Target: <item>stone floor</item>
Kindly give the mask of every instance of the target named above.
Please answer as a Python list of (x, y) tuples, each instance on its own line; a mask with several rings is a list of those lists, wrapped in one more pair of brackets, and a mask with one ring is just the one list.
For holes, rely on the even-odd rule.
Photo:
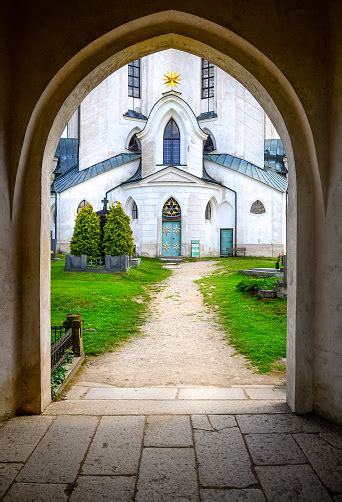
[(0, 498), (6, 501), (130, 501), (277, 501), (342, 501), (342, 429), (313, 417), (299, 417), (290, 413), (285, 403), (283, 389), (269, 386), (254, 386), (223, 388), (203, 388), (199, 387), (126, 389), (108, 386), (91, 387), (85, 382), (65, 395), (65, 399), (50, 405), (44, 415), (36, 417), (18, 417), (0, 425)]

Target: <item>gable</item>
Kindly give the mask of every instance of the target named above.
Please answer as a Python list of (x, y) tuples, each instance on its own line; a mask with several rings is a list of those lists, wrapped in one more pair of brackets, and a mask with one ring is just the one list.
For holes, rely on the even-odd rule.
[(201, 179), (195, 176), (176, 167), (170, 166), (147, 177), (143, 179), (140, 183), (140, 185), (171, 185), (175, 186), (180, 185), (199, 185), (204, 186), (205, 182)]

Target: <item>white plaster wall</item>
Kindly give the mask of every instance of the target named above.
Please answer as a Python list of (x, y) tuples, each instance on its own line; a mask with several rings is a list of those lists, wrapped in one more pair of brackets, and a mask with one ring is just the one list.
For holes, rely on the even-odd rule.
[(265, 121), (265, 139), (280, 139), (280, 137), (276, 129), (272, 123), (269, 117), (265, 114), (264, 113)]
[(180, 165), (182, 169), (200, 178), (202, 177), (203, 165), (203, 142), (207, 137), (200, 128), (196, 119), (189, 105), (180, 97), (179, 93), (172, 91), (166, 93), (157, 103), (154, 107), (150, 115), (145, 128), (142, 132), (137, 135), (141, 142), (142, 148), (142, 174), (143, 178), (151, 174), (164, 168), (163, 159), (163, 136), (165, 128), (172, 117), (175, 120), (179, 129), (180, 135)]
[[(208, 173), (223, 184), (237, 192), (237, 245), (250, 248), (248, 254), (261, 255), (274, 255), (285, 249), (285, 245), (286, 215), (285, 211), (286, 207), (284, 200), (285, 194), (242, 174), (223, 167), (211, 162), (206, 161), (205, 165)], [(260, 200), (264, 204), (266, 212), (260, 215), (250, 213), (251, 206), (256, 200)]]
[[(80, 147), (80, 168), (83, 169), (126, 150), (127, 138), (135, 128), (143, 129), (145, 121), (122, 117), (130, 108), (141, 112), (148, 117), (156, 103), (168, 89), (163, 82), (164, 74), (171, 70), (181, 74), (181, 84), (176, 88), (197, 117), (207, 109), (208, 100), (201, 100), (201, 58), (175, 49), (171, 49), (155, 53), (141, 59), (141, 99), (128, 97), (128, 70), (126, 66), (112, 74), (91, 92), (81, 104)], [(231, 76), (215, 67), (215, 98), (210, 101), (210, 109), (217, 113), (217, 118), (200, 122), (200, 127), (209, 129), (214, 136), (217, 146), (217, 151), (234, 155), (245, 159), (259, 166), (263, 166), (265, 115), (261, 107), (249, 92)]]
[[(162, 256), (162, 237), (161, 233), (162, 221), (162, 209), (165, 202), (172, 196), (180, 203), (182, 214), (182, 255), (190, 256), (191, 240), (200, 239), (201, 256), (215, 256), (219, 254), (219, 246), (217, 218), (217, 213), (213, 210), (213, 219), (211, 223), (205, 221), (205, 209), (207, 204), (213, 197), (221, 202), (225, 194), (225, 190), (219, 187), (204, 184), (192, 185), (190, 190), (187, 185), (171, 187), (141, 183), (134, 186), (122, 186), (110, 194), (111, 202), (119, 201), (127, 212), (127, 203), (131, 198), (137, 203), (139, 215), (138, 220), (132, 222), (132, 227), (138, 252), (144, 256)], [(132, 213), (128, 212), (130, 218)]]

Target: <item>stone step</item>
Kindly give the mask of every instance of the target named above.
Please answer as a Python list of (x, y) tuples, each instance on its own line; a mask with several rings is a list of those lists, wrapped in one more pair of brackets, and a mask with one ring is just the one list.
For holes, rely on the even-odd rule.
[(160, 257), (160, 261), (170, 263), (180, 263), (184, 261), (184, 258), (182, 257)]
[(50, 404), (44, 412), (44, 415), (54, 416), (61, 415), (113, 416), (124, 415), (192, 415), (213, 414), (217, 415), (264, 414), (281, 414), (288, 413), (291, 411), (283, 400), (276, 401), (250, 400), (150, 400), (81, 400), (71, 400), (57, 401)]

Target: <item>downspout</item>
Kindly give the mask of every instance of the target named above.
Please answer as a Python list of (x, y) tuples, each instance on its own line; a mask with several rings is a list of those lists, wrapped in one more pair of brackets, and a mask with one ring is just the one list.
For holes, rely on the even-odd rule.
[[(234, 246), (236, 250), (237, 244), (237, 192), (234, 190), (222, 184), (223, 187), (229, 190), (234, 193)], [(235, 249), (235, 256), (237, 256), (237, 253)]]
[[(229, 187), (215, 180), (208, 174), (205, 169), (204, 162), (203, 163), (203, 172), (206, 172), (207, 175), (217, 184), (223, 187), (232, 192), (233, 192), (234, 196), (234, 246), (236, 249), (237, 245), (237, 192)], [(236, 250), (235, 252), (235, 257), (236, 255)]]

